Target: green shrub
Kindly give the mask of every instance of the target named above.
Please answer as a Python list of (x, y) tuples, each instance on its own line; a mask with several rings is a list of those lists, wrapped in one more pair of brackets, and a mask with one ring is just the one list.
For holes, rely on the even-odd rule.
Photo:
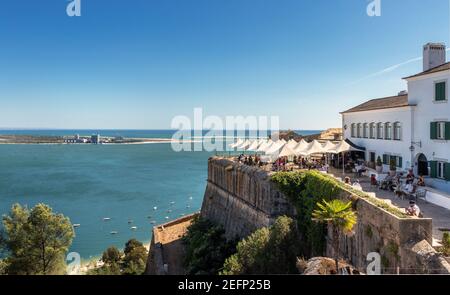
[(273, 175), (272, 180), (295, 207), (297, 212), (297, 221), (298, 229), (302, 236), (301, 241), (301, 250), (302, 254), (308, 257), (320, 255), (323, 255), (325, 248), (326, 225), (315, 222), (311, 219), (312, 213), (316, 207), (316, 204), (324, 200), (328, 201), (336, 197), (341, 192), (337, 181), (316, 171), (310, 171), (306, 172), (280, 172)]
[(373, 197), (364, 192), (349, 187), (330, 176), (316, 171), (298, 171), (294, 172), (279, 172), (272, 175), (271, 179), (295, 207), (297, 212), (297, 223), (301, 239), (301, 246), (302, 254), (308, 257), (320, 255), (323, 255), (325, 247), (326, 226), (312, 221), (311, 215), (317, 203), (323, 200), (328, 201), (337, 198), (344, 193), (351, 194), (354, 204), (360, 198), (364, 199), (376, 206), (383, 209), (400, 218), (411, 218), (407, 214), (403, 212), (398, 208), (391, 205), (375, 197)]
[(383, 164), (380, 156), (378, 156), (376, 161), (376, 165), (378, 166), (382, 166)]
[(222, 226), (217, 225), (208, 220), (196, 217), (189, 227), (187, 233), (183, 238), (183, 242), (186, 250), (184, 260), (187, 275), (206, 274), (213, 275), (218, 273), (222, 267), (226, 258), (235, 252), (236, 241), (227, 241), (225, 237), (225, 232)]
[(226, 260), (221, 274), (226, 275), (251, 274), (288, 274), (297, 273), (296, 264), (296, 258), (299, 253), (297, 228), (294, 220), (285, 216), (280, 216), (272, 226), (259, 229), (246, 238), (240, 241), (235, 249), (238, 251)]
[(443, 232), (442, 245), (442, 251), (445, 256), (450, 256), (450, 234), (449, 232), (445, 232), (444, 234)]
[(130, 239), (125, 245), (123, 253), (114, 246), (107, 248), (102, 255), (103, 266), (89, 270), (86, 274), (90, 275), (140, 275), (144, 273), (148, 255), (148, 251), (143, 244), (135, 239)]
[(396, 161), (393, 157), (391, 160), (390, 158), (390, 169), (391, 171), (395, 171), (397, 170)]

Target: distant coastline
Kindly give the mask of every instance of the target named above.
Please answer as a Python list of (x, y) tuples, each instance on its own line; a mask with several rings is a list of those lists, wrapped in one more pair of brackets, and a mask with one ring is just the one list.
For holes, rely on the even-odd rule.
[[(0, 135), (0, 144), (87, 144), (92, 142), (86, 140), (77, 142), (69, 137), (57, 136), (48, 136), (26, 135)], [(101, 144), (132, 144), (155, 143), (169, 143), (173, 141), (172, 139), (168, 138), (124, 138), (102, 137), (102, 142), (94, 142)], [(79, 138), (87, 138), (87, 136), (83, 136)]]

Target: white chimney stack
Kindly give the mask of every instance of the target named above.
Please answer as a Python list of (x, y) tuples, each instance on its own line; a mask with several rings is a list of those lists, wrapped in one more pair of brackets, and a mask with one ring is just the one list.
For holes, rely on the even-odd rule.
[(426, 71), (430, 69), (441, 65), (445, 63), (446, 63), (446, 48), (445, 44), (441, 43), (428, 43), (424, 45), (423, 54), (423, 71)]

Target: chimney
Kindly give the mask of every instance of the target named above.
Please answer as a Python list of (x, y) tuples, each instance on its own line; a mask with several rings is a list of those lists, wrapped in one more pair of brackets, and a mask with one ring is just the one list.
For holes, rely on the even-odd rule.
[(446, 63), (446, 48), (445, 44), (441, 43), (427, 43), (423, 48), (423, 71), (426, 71), (430, 69), (441, 65), (445, 63)]

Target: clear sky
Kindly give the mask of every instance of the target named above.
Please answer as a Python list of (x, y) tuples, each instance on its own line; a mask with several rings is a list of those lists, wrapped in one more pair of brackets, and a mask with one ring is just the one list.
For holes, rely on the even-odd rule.
[[(393, 95), (407, 87), (401, 77), (421, 71), (422, 65), (420, 59), (395, 68), (390, 67), (421, 56), (423, 44), (430, 41), (449, 43), (449, 0), (382, 0), (381, 17), (369, 17), (366, 12), (367, 0), (82, 0), (81, 17), (70, 18), (66, 14), (67, 0), (36, 0), (32, 1), (0, 0), (0, 128), (89, 128), (160, 129), (169, 128), (171, 120), (176, 115), (192, 115), (194, 107), (203, 107), (205, 115), (280, 115), (281, 128), (304, 129), (319, 129), (341, 126), (339, 112), (371, 98)], [(387, 69), (381, 74), (371, 75)]]

